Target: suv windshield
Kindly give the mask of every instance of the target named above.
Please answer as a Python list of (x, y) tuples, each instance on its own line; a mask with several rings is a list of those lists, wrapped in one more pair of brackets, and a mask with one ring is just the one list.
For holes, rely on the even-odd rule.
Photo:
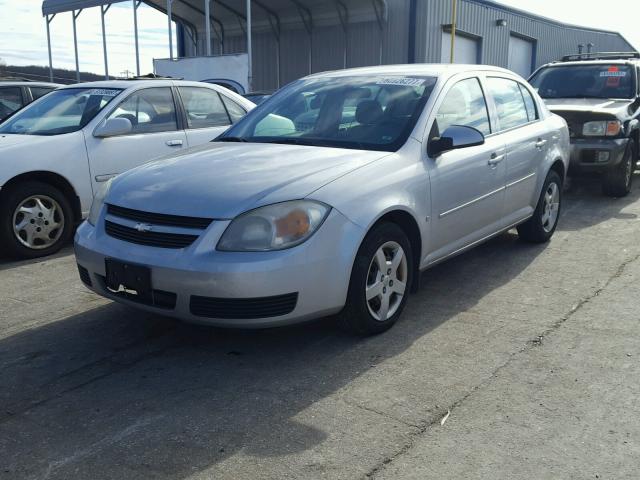
[(554, 66), (543, 68), (530, 79), (531, 86), (535, 87), (542, 98), (615, 98), (628, 99), (634, 97), (635, 85), (633, 70), (627, 65), (590, 64), (592, 65), (576, 65)]
[(304, 79), (294, 83), (267, 100), (220, 137), (216, 141), (242, 141), (262, 143), (281, 143), (388, 151), (395, 151), (406, 141), (432, 91), (437, 79), (433, 77), (395, 76), (381, 75), (326, 78), (316, 78)]
[(116, 96), (123, 90), (119, 89), (88, 88), (71, 88), (54, 91), (17, 113), (0, 126), (0, 133), (7, 134), (44, 135), (55, 135), (73, 132), (82, 128), (90, 121)]

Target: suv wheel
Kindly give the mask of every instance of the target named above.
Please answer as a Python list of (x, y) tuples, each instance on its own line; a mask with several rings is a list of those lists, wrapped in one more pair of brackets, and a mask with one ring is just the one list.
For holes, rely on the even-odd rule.
[(604, 177), (602, 186), (604, 195), (612, 197), (625, 197), (631, 190), (636, 161), (634, 158), (635, 146), (633, 140), (629, 140), (623, 159), (616, 167), (606, 173)]
[(371, 335), (386, 331), (397, 321), (404, 308), (412, 285), (414, 268), (410, 242), (402, 229), (394, 223), (384, 223), (371, 230), (365, 238), (357, 254), (352, 271), (346, 306), (339, 316), (339, 325), (349, 332), (361, 335)]
[(561, 209), (562, 191), (562, 180), (556, 171), (550, 170), (547, 176), (535, 211), (532, 217), (522, 224), (518, 225), (517, 230), (520, 238), (528, 242), (535, 243), (543, 243), (549, 240), (552, 236), (556, 229)]
[(36, 258), (57, 252), (70, 238), (73, 231), (74, 219), (71, 207), (66, 197), (56, 188), (44, 183), (36, 181), (29, 181), (8, 188), (3, 194), (3, 200), (0, 206), (0, 243), (11, 256), (21, 258)]

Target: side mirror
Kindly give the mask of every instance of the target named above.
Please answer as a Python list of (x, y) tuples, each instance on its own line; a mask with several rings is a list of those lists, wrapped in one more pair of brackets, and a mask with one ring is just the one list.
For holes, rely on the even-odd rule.
[(452, 150), (476, 146), (484, 144), (485, 140), (484, 135), (478, 130), (472, 127), (466, 126), (452, 125), (445, 130), (442, 135), (431, 140), (428, 145), (428, 153), (431, 158), (436, 157), (445, 152)]
[(127, 134), (132, 132), (133, 128), (130, 119), (119, 117), (117, 118), (110, 118), (96, 128), (94, 132), (94, 137), (104, 138), (109, 137)]

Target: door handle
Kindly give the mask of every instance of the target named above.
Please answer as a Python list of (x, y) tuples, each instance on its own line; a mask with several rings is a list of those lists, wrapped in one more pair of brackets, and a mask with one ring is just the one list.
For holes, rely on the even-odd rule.
[(498, 164), (502, 161), (503, 161), (505, 155), (503, 154), (498, 154), (495, 152), (493, 153), (492, 153), (489, 160), (488, 161), (488, 165), (490, 166), (494, 166)]
[(540, 149), (544, 147), (546, 145), (547, 141), (548, 140), (542, 139), (538, 139), (538, 140), (535, 145), (536, 147), (536, 148)]
[(169, 146), (181, 146), (183, 145), (183, 141), (179, 139), (175, 139), (177, 140), (170, 140), (166, 141), (166, 145)]

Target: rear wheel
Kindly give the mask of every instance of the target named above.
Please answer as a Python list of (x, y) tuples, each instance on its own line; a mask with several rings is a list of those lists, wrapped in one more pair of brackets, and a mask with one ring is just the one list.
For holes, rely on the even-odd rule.
[(606, 173), (604, 177), (602, 186), (604, 195), (612, 197), (625, 197), (631, 190), (633, 175), (636, 165), (635, 154), (635, 145), (633, 140), (629, 140), (623, 159), (616, 167)]
[(9, 255), (19, 258), (34, 258), (51, 254), (57, 252), (70, 238), (73, 231), (74, 221), (72, 210), (68, 200), (58, 189), (42, 182), (34, 181), (30, 181), (12, 186), (3, 193), (3, 198), (0, 207), (0, 242)]
[(410, 242), (402, 229), (394, 223), (384, 223), (371, 230), (364, 240), (358, 252), (352, 272), (346, 306), (339, 316), (339, 325), (348, 331), (360, 335), (370, 335), (387, 331), (397, 320), (403, 311), (413, 280), (414, 265)]
[(518, 233), (523, 240), (533, 243), (543, 243), (549, 240), (555, 231), (559, 217), (561, 208), (562, 192), (562, 179), (556, 171), (550, 170), (547, 176), (535, 211), (531, 218), (517, 227)]

